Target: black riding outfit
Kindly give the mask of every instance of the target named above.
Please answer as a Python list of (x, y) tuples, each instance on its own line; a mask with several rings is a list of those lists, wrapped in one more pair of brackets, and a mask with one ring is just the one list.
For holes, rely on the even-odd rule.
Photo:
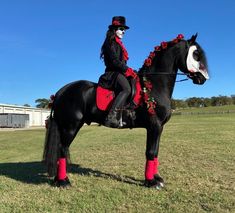
[(129, 67), (126, 65), (126, 61), (124, 55), (123, 48), (120, 44), (116, 42), (117, 38), (110, 43), (107, 39), (104, 43), (103, 49), (104, 57), (104, 62), (106, 67), (105, 72), (100, 78), (99, 81), (99, 85), (105, 88), (109, 89), (118, 90), (118, 94), (113, 103), (110, 111), (116, 110), (117, 109), (121, 109), (125, 106), (127, 99), (131, 93), (131, 88), (129, 83), (125, 74)]

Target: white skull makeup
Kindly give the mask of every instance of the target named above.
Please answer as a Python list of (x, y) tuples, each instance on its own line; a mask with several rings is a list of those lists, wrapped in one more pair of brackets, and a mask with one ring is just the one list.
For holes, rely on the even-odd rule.
[(188, 70), (193, 73), (198, 72), (199, 72), (207, 79), (209, 79), (209, 76), (207, 71), (205, 67), (201, 62), (200, 60), (200, 56), (196, 46), (194, 45), (190, 47), (188, 53), (187, 59), (186, 61)]
[(116, 33), (116, 36), (121, 39), (122, 39), (125, 33), (125, 29), (123, 28), (118, 28), (115, 33)]

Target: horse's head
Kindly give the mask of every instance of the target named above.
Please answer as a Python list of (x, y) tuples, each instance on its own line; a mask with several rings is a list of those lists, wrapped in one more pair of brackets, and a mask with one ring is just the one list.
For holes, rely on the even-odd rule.
[(184, 36), (180, 33), (176, 38), (171, 41), (167, 42), (163, 42), (158, 46), (156, 46), (154, 52), (150, 52), (150, 54), (145, 61), (143, 66), (140, 70), (140, 73), (155, 74), (159, 75), (168, 74), (176, 74), (178, 69), (179, 69), (184, 73), (191, 79), (192, 79), (194, 84), (204, 84), (207, 79), (209, 79), (207, 64), (206, 56), (203, 50), (197, 42), (196, 43), (197, 34), (192, 36), (189, 40), (184, 40)]
[(207, 63), (206, 56), (203, 50), (197, 42), (196, 43), (197, 34), (194, 34), (189, 40), (185, 41), (185, 45), (186, 52), (181, 54), (183, 54), (182, 62), (181, 65), (180, 70), (187, 74), (187, 76), (191, 79), (192, 79), (194, 84), (204, 84), (207, 79), (209, 79)]

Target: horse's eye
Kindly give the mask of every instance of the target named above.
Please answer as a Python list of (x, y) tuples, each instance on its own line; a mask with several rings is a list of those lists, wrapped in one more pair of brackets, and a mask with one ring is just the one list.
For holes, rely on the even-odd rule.
[(198, 50), (196, 50), (193, 52), (193, 56), (194, 60), (199, 61), (200, 61), (200, 54)]

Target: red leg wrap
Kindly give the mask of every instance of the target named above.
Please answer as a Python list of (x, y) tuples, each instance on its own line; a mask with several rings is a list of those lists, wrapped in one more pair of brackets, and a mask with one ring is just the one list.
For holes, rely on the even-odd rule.
[(158, 174), (158, 169), (159, 163), (158, 158), (154, 158), (154, 167), (153, 171), (154, 175), (157, 174)]
[(58, 165), (57, 176), (58, 180), (63, 180), (67, 177), (66, 172), (66, 158), (60, 158), (58, 161)]
[(146, 164), (145, 173), (145, 179), (148, 180), (152, 180), (154, 177), (154, 172), (153, 174), (154, 170), (154, 164), (155, 166), (154, 161), (155, 160), (147, 160)]

